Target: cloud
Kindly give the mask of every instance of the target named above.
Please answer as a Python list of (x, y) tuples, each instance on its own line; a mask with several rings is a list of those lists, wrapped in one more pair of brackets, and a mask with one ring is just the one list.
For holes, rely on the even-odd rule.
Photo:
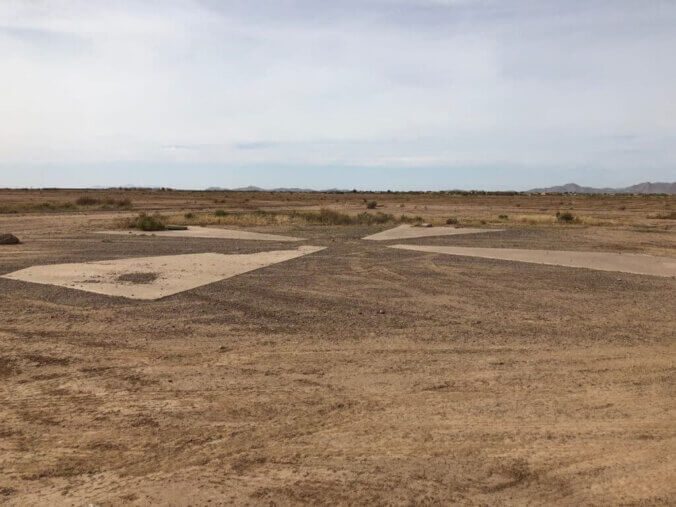
[[(474, 165), (547, 170), (584, 167), (603, 175), (649, 166), (662, 173), (676, 164), (676, 147), (660, 140), (676, 134), (676, 63), (671, 56), (676, 48), (676, 5), (671, 2), (490, 0), (347, 0), (340, 2), (273, 0), (250, 1), (172, 0), (167, 2), (56, 0), (49, 2), (3, 1), (0, 5), (0, 53), (4, 73), (0, 85), (0, 162), (17, 166), (59, 167), (116, 162), (141, 168), (162, 163), (202, 164), (244, 167), (264, 165), (379, 167), (448, 167), (457, 172)], [(10, 184), (18, 176), (0, 173), (0, 184)], [(629, 131), (635, 139), (621, 138)]]

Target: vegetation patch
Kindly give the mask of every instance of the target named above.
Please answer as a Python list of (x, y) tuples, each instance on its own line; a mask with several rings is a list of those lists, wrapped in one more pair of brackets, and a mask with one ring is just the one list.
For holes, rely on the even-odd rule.
[(81, 196), (74, 202), (79, 206), (92, 206), (101, 204), (101, 201), (99, 199), (89, 196)]
[(124, 198), (106, 197), (101, 199), (90, 196), (80, 196), (74, 202), (68, 201), (47, 201), (35, 203), (21, 203), (10, 205), (4, 205), (0, 206), (0, 214), (33, 213), (68, 212), (73, 212), (78, 211), (82, 208), (89, 210), (93, 208), (100, 210), (121, 209), (128, 209), (132, 207), (132, 202), (129, 198), (123, 197)]
[(136, 217), (131, 219), (127, 222), (127, 227), (144, 231), (159, 231), (166, 230), (166, 218), (159, 214), (149, 215), (142, 213)]
[(556, 214), (556, 218), (558, 222), (565, 223), (571, 223), (578, 222), (578, 220), (572, 213), (568, 212), (557, 212)]
[[(203, 226), (214, 225), (227, 225), (247, 227), (258, 226), (287, 225), (367, 225), (391, 223), (413, 223), (422, 222), (422, 218), (402, 215), (399, 219), (392, 215), (380, 212), (372, 213), (366, 211), (355, 215), (339, 212), (325, 207), (317, 211), (300, 211), (296, 210), (286, 211), (273, 211), (259, 210), (243, 212), (227, 212), (223, 210), (218, 210), (212, 213), (193, 213), (160, 218), (162, 223), (191, 224), (198, 224)], [(133, 228), (142, 228), (135, 225), (140, 217), (134, 220)]]

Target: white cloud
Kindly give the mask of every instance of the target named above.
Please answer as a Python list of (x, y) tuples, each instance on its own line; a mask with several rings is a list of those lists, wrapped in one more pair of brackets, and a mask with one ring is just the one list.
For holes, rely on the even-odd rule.
[[(105, 162), (223, 164), (341, 164), (353, 166), (459, 166), (476, 164), (533, 167), (633, 168), (649, 165), (663, 172), (676, 164), (676, 147), (659, 140), (676, 137), (676, 64), (671, 56), (676, 49), (676, 5), (668, 2), (558, 2), (467, 0), (351, 0), (335, 3), (304, 1), (219, 2), (179, 0), (169, 2), (56, 0), (48, 2), (5, 1), (0, 4), (0, 117), (0, 163), (60, 165)], [(628, 151), (626, 135), (637, 140)]]

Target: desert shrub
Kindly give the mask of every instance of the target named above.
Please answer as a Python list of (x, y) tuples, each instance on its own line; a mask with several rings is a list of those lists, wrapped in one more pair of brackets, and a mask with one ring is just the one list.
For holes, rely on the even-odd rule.
[(501, 220), (507, 220), (509, 218), (508, 215), (504, 214), (500, 214), (498, 218)]
[(422, 217), (418, 216), (411, 216), (403, 214), (399, 217), (399, 221), (403, 223), (414, 224), (418, 224), (423, 222), (424, 221)]
[(368, 210), (369, 209), (376, 209), (377, 205), (378, 205), (377, 201), (373, 200), (369, 201), (368, 201), (366, 206)]
[(54, 212), (75, 211), (78, 209), (77, 205), (70, 201), (62, 202), (57, 202), (45, 201), (45, 202), (25, 204), (20, 204), (4, 206), (0, 206), (0, 214), (20, 213), (29, 212)]
[(449, 225), (455, 225), (459, 223), (459, 221), (457, 218), (453, 217), (450, 217), (446, 220), (446, 224)]
[(100, 204), (102, 202), (98, 199), (90, 196), (81, 196), (74, 202), (79, 206), (91, 206)]
[(571, 223), (577, 220), (576, 219), (576, 218), (572, 213), (568, 212), (557, 212), (556, 215), (557, 221), (564, 223)]
[(132, 201), (128, 198), (122, 198), (118, 199), (109, 197), (104, 200), (104, 207), (109, 207), (113, 206), (119, 208), (130, 208), (132, 205)]
[(318, 211), (310, 211), (306, 212), (298, 211), (291, 212), (291, 218), (312, 224), (327, 225), (363, 225), (380, 224), (395, 221), (395, 218), (391, 215), (380, 212), (376, 213), (370, 213), (364, 212), (354, 216), (328, 209), (323, 208)]
[(326, 225), (350, 225), (355, 223), (353, 218), (349, 215), (328, 209), (322, 208), (317, 212), (313, 211), (305, 212), (292, 212), (291, 214), (292, 218), (298, 218), (308, 223)]
[(36, 206), (36, 209), (40, 211), (67, 211), (76, 209), (77, 207), (73, 202), (68, 201), (66, 202), (59, 203), (45, 202), (40, 204)]
[[(362, 225), (381, 224), (393, 222), (422, 222), (422, 217), (409, 217), (403, 214), (399, 220), (392, 215), (381, 212), (370, 213), (365, 211), (356, 215), (352, 215), (325, 208), (315, 211), (302, 211), (298, 210), (286, 211), (277, 211), (255, 210), (247, 212), (195, 213), (189, 213), (162, 217), (163, 222), (175, 224), (199, 222), (201, 225), (216, 224), (224, 225), (251, 226), (298, 224), (321, 225), (331, 226), (336, 225)], [(135, 223), (139, 219), (133, 219)]]
[(214, 212), (214, 215), (218, 217), (223, 217), (227, 215), (227, 213), (225, 210), (219, 209)]
[(158, 214), (153, 215), (149, 215), (142, 213), (135, 218), (130, 221), (129, 227), (139, 229), (145, 231), (158, 231), (165, 230), (166, 228), (165, 218)]
[(114, 200), (114, 205), (119, 208), (128, 208), (132, 206), (132, 200), (126, 197), (125, 198), (121, 198), (116, 200)]
[(390, 222), (394, 221), (394, 217), (392, 215), (380, 212), (373, 214), (363, 212), (355, 217), (356, 223), (362, 225), (381, 224)]

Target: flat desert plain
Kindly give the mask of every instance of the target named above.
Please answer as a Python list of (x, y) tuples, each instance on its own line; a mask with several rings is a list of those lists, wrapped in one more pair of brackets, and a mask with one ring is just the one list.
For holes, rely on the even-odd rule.
[[(0, 504), (13, 505), (349, 505), (435, 504), (490, 505), (674, 505), (676, 501), (676, 282), (675, 278), (438, 253), (432, 247), (495, 248), (643, 254), (676, 259), (676, 198), (663, 196), (505, 196), (438, 194), (332, 194), (147, 191), (53, 191), (0, 191), (0, 232), (15, 233), (23, 244), (0, 246)], [(30, 267), (195, 254), (241, 255), (306, 248), (309, 253), (154, 300), (139, 300), (2, 277)], [(125, 221), (141, 212), (160, 213), (172, 222), (297, 238), (295, 242), (236, 238), (97, 233), (123, 229)], [(372, 241), (360, 239), (398, 226), (416, 216), (437, 226), (495, 229), (488, 232)], [(130, 273), (123, 283), (145, 283), (144, 273)], [(425, 251), (388, 247), (401, 244), (430, 247)], [(556, 212), (574, 215), (570, 223), (555, 218)]]

